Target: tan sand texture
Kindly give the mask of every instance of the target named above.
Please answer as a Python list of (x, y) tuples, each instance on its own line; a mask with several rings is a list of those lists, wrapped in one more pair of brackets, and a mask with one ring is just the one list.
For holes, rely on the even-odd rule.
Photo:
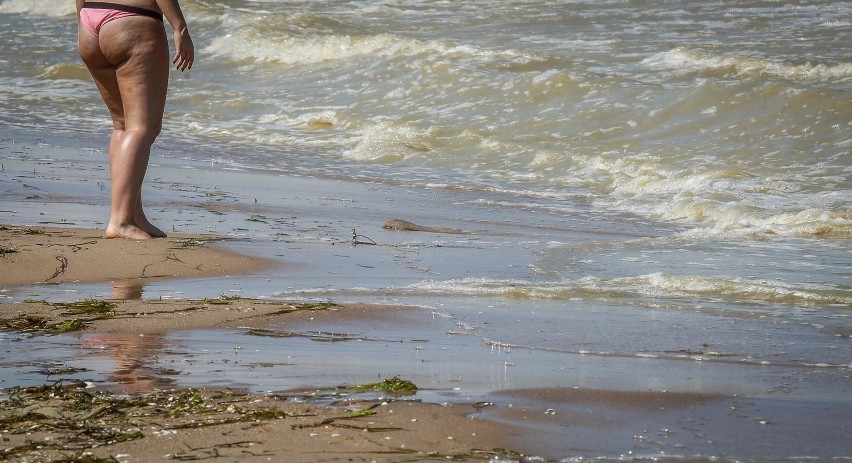
[[(500, 446), (510, 429), (505, 426), (468, 417), (478, 409), (464, 404), (451, 406), (426, 404), (411, 399), (410, 392), (393, 391), (370, 400), (346, 390), (290, 391), (263, 394), (232, 390), (171, 389), (144, 378), (135, 378), (118, 393), (100, 390), (78, 381), (47, 383), (43, 386), (10, 388), (0, 402), (0, 461), (40, 461), (133, 462), (206, 460), (314, 462), (325, 461), (487, 461), (494, 455), (514, 455)], [(107, 240), (96, 230), (4, 226), (0, 228), (0, 286), (112, 280), (132, 287), (134, 279), (184, 277), (244, 272), (268, 265), (263, 260), (232, 254), (205, 244), (211, 240), (191, 235), (145, 241)], [(262, 301), (222, 297), (204, 300), (165, 301), (121, 300), (87, 300), (63, 303), (33, 301), (0, 304), (0, 330), (38, 335), (85, 331), (98, 333), (99, 339), (121, 343), (115, 353), (131, 352), (145, 334), (187, 329), (234, 327), (263, 329), (285, 318), (293, 324), (324, 317), (351, 317), (400, 310), (404, 308)], [(322, 405), (314, 399), (322, 395)]]
[(0, 459), (7, 461), (109, 461), (130, 462), (215, 460), (220, 461), (276, 461), (299, 462), (371, 461), (380, 462), (415, 461), (487, 461), (494, 455), (509, 456), (516, 454), (501, 447), (512, 430), (507, 426), (468, 417), (477, 411), (475, 404), (435, 405), (412, 400), (411, 391), (382, 385), (405, 381), (394, 378), (367, 386), (367, 391), (379, 392), (380, 399), (367, 399), (357, 394), (363, 390), (357, 386), (305, 391), (287, 391), (262, 394), (231, 390), (168, 388), (128, 365), (133, 364), (136, 343), (143, 349), (147, 333), (207, 327), (237, 327), (261, 329), (284, 319), (296, 324), (315, 318), (351, 317), (367, 311), (389, 313), (400, 308), (374, 306), (352, 306), (220, 298), (200, 301), (81, 301), (69, 303), (28, 302), (0, 304), (0, 329), (39, 334), (78, 331), (97, 332), (98, 342), (119, 343), (113, 351), (121, 371), (121, 392), (100, 391), (80, 381), (6, 390), (9, 399), (0, 401)]
[(503, 431), (499, 425), (463, 416), (474, 410), (469, 406), (440, 406), (402, 400), (352, 401), (343, 399), (330, 406), (319, 406), (304, 402), (312, 393), (300, 392), (265, 394), (245, 394), (238, 391), (184, 390), (120, 396), (88, 390), (78, 384), (39, 387), (18, 391), (12, 400), (0, 404), (3, 438), (0, 457), (6, 461), (110, 461), (131, 462), (216, 460), (234, 462), (340, 462), (488, 461), (492, 456), (512, 453), (499, 448)]
[(176, 235), (166, 238), (140, 241), (104, 239), (100, 230), (14, 226), (0, 226), (0, 287), (43, 283), (52, 284), (68, 282), (95, 282), (117, 280), (187, 277), (196, 277), (247, 272), (269, 265), (265, 260), (235, 254), (217, 248), (211, 244), (216, 238), (191, 235)]

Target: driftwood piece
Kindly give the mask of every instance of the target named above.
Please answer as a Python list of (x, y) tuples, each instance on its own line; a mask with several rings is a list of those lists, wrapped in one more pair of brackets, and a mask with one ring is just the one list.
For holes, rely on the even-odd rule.
[(447, 227), (432, 227), (415, 224), (411, 222), (399, 219), (391, 219), (383, 224), (383, 228), (398, 231), (415, 231), (436, 233), (457, 234), (464, 234), (465, 232), (459, 229)]

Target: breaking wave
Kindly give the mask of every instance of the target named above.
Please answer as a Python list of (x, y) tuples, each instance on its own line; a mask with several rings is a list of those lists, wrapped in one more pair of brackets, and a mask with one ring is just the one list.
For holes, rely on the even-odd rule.
[(767, 75), (795, 81), (816, 81), (852, 78), (852, 63), (842, 63), (834, 65), (808, 63), (799, 65), (774, 62), (757, 58), (741, 56), (719, 56), (683, 47), (679, 47), (670, 51), (656, 54), (644, 60), (643, 64), (655, 68), (685, 73), (711, 71), (741, 76), (756, 75)]
[(649, 297), (667, 299), (693, 298), (726, 300), (730, 299), (745, 300), (758, 303), (802, 305), (841, 305), (852, 309), (852, 294), (829, 287), (797, 285), (776, 281), (750, 279), (737, 277), (686, 275), (674, 275), (656, 272), (640, 276), (608, 279), (597, 277), (588, 277), (572, 281), (546, 282), (532, 282), (520, 280), (500, 280), (480, 278), (471, 278), (440, 281), (425, 281), (409, 286), (409, 290), (430, 293), (446, 293), (473, 296), (544, 299), (581, 299), (601, 297)]

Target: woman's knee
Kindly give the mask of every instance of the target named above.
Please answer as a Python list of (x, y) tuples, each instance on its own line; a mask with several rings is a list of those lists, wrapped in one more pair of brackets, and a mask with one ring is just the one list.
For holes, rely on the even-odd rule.
[(129, 127), (125, 127), (123, 131), (123, 137), (128, 140), (132, 140), (143, 145), (152, 145), (160, 133), (162, 128), (162, 123), (151, 123), (153, 124), (140, 125), (136, 125)]

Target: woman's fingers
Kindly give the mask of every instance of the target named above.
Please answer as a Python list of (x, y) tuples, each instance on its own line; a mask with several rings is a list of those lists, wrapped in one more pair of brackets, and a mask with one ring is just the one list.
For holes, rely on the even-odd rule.
[(175, 64), (177, 69), (181, 71), (185, 71), (186, 70), (191, 69), (193, 61), (192, 59), (184, 56), (180, 54), (176, 54), (173, 60), (173, 64)]
[(194, 60), (194, 47), (191, 39), (185, 27), (184, 29), (175, 32), (175, 43), (176, 53), (173, 62), (178, 70), (183, 71), (191, 68)]

